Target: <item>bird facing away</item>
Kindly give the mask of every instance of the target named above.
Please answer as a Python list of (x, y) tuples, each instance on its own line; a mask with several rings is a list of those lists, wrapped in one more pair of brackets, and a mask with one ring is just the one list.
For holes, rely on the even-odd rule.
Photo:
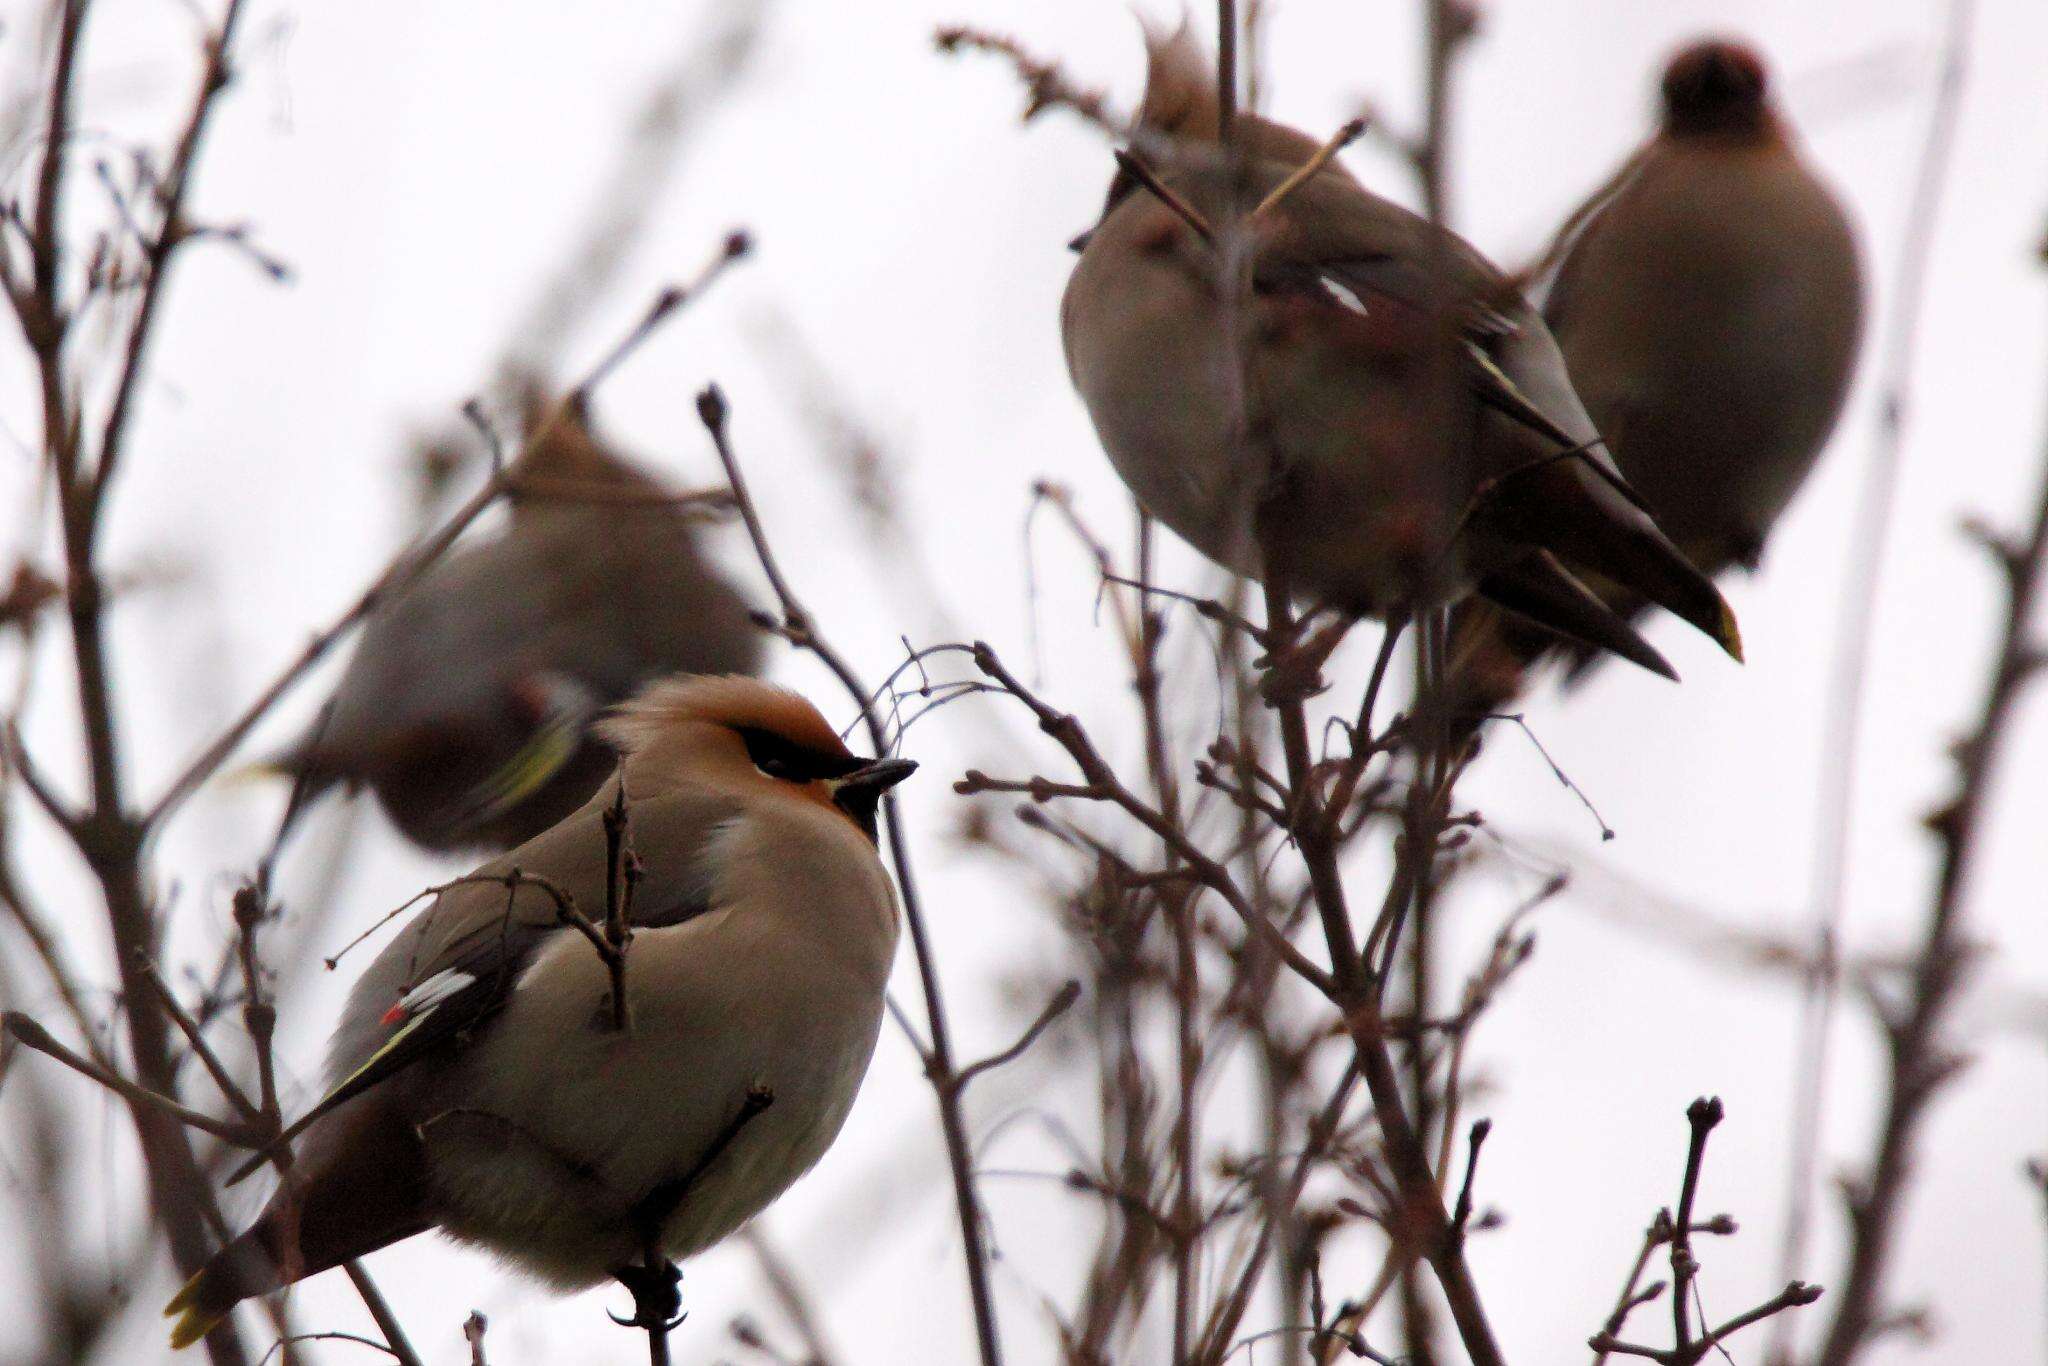
[(1399, 615), (1473, 592), (1670, 676), (1670, 665), (1573, 576), (1580, 569), (1624, 583), (1698, 627), (1739, 658), (1736, 624), (1717, 591), (1665, 537), (1615, 471), (1571, 385), (1548, 327), (1505, 277), (1460, 238), (1369, 192), (1334, 162), (1299, 178), (1318, 145), (1301, 133), (1250, 115), (1240, 119), (1241, 164), (1219, 149), (1212, 79), (1185, 34), (1149, 43), (1152, 65), (1141, 126), (1163, 195), (1126, 171), (1113, 185), (1100, 222), (1085, 238), (1061, 308), (1068, 369), (1114, 466), (1147, 510), (1213, 560), (1250, 575), (1277, 569), (1295, 592), (1354, 614)]
[(307, 784), (300, 802), (332, 785), (367, 786), (406, 837), (433, 851), (504, 850), (548, 828), (580, 806), (611, 772), (616, 757), (593, 731), (598, 714), (654, 679), (677, 673), (751, 673), (760, 666), (763, 642), (740, 595), (703, 559), (689, 513), (668, 500), (672, 492), (611, 452), (590, 432), (583, 412), (572, 403), (541, 422), (516, 462), (509, 521), (496, 535), (456, 548), (370, 619), (324, 720), (279, 763)]
[[(608, 967), (586, 937), (562, 923), (550, 886), (602, 923), (609, 858), (604, 822), (614, 783), (561, 823), (442, 891), (372, 962), (352, 991), (329, 1050), (327, 1095), (285, 1133), (305, 1135), (279, 1190), (251, 1227), (219, 1252), (170, 1304), (175, 1346), (194, 1342), (237, 1303), (437, 1226), (560, 1288), (586, 1288), (633, 1266), (650, 1246), (674, 1260), (709, 1247), (754, 1216), (818, 1160), (840, 1130), (873, 1053), (898, 930), (897, 905), (875, 847), (875, 811), (884, 792), (915, 769), (910, 760), (855, 757), (802, 697), (752, 679), (711, 677), (660, 681), (602, 725), (620, 749), (632, 848), (642, 863), (624, 965), (627, 1027), (614, 1028)], [(773, 1100), (733, 1130), (755, 1087)]]
[[(1562, 259), (1544, 309), (1572, 380), (1624, 475), (1691, 561), (1709, 575), (1756, 567), (1768, 533), (1813, 468), (1842, 409), (1860, 341), (1863, 285), (1855, 235), (1837, 199), (1805, 160), (1770, 95), (1764, 64), (1748, 47), (1711, 39), (1686, 47), (1669, 62), (1662, 79), (1662, 125), (1611, 181), (1567, 222)], [(1560, 641), (1474, 604), (1460, 610), (1453, 652), (1481, 710), (1491, 710), (1517, 692), (1528, 665)], [(1634, 616), (1644, 608), (1640, 597), (1611, 582), (1594, 583), (1606, 601)]]

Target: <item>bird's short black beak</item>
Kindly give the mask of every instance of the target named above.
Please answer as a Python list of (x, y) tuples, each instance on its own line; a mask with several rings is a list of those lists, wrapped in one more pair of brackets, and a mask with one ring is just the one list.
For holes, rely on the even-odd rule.
[(881, 758), (869, 763), (838, 781), (836, 791), (841, 794), (851, 791), (869, 791), (878, 796), (913, 774), (919, 766), (915, 761), (902, 758)]
[(916, 761), (900, 758), (880, 758), (835, 781), (832, 788), (832, 800), (874, 841), (878, 842), (877, 811), (882, 795), (915, 772), (918, 767)]
[(1084, 252), (1096, 230), (1092, 228), (1075, 236), (1067, 245), (1069, 250), (1076, 253)]

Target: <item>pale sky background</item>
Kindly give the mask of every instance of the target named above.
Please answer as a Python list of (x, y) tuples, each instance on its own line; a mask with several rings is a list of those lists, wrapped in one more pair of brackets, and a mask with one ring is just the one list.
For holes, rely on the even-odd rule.
[[(410, 525), (404, 437), (453, 418), (576, 233), (624, 121), (710, 12), (703, 3), (253, 3), (237, 86), (220, 112), (199, 185), (201, 217), (248, 222), (297, 277), (278, 289), (227, 250), (193, 250), (175, 287), (130, 466), (116, 495), (110, 563), (181, 569), (122, 615), (117, 653), (140, 790), (152, 791), (366, 583)], [(936, 56), (931, 28), (957, 20), (1008, 31), (1131, 104), (1142, 76), (1137, 31), (1123, 4), (1084, 0), (781, 4), (772, 8), (754, 70), (695, 137), (616, 291), (564, 348), (578, 368), (735, 223), (755, 231), (759, 255), (657, 338), (600, 395), (606, 428), (679, 482), (716, 475), (689, 399), (710, 378), (724, 383), (762, 510), (800, 591), (869, 677), (941, 629), (888, 566), (934, 574), (936, 595), (1013, 659), (1029, 652), (1022, 523), (1034, 477), (1057, 478), (1121, 541), (1126, 502), (1065, 379), (1055, 323), (1069, 237), (1092, 218), (1111, 165), (1101, 136), (1059, 112), (1019, 127), (1020, 87), (998, 63)], [(1539, 954), (1487, 1018), (1475, 1054), (1497, 1084), (1479, 1193), (1509, 1219), (1471, 1248), (1494, 1323), (1517, 1362), (1573, 1359), (1606, 1310), (1652, 1210), (1675, 1197), (1690, 1098), (1718, 1092), (1730, 1110), (1710, 1149), (1702, 1205), (1738, 1216), (1742, 1236), (1707, 1248), (1703, 1294), (1716, 1319), (1775, 1291), (1795, 1012), (1787, 983), (1677, 954), (1639, 898), (1600, 896), (1597, 877), (1538, 916)], [(1899, 514), (1878, 615), (1850, 880), (1852, 948), (1890, 949), (1917, 928), (1934, 847), (1914, 822), (1948, 787), (1944, 745), (1975, 710), (1997, 605), (1992, 571), (1954, 532), (1966, 512), (2018, 527), (2042, 472), (2048, 285), (2032, 256), (2048, 217), (2048, 12), (2038, 0), (1984, 0), (1925, 320)], [(1519, 736), (1497, 736), (1464, 793), (1503, 829), (1762, 930), (1804, 923), (1825, 688), (1851, 511), (1876, 428), (1870, 348), (1846, 420), (1755, 579), (1731, 586), (1752, 661), (1739, 670), (1667, 620), (1653, 634), (1688, 679), (1680, 689), (1617, 666), (1568, 700), (1534, 699), (1531, 723), (1621, 836), (1609, 846)], [(1808, 145), (1862, 225), (1879, 332), (1945, 9), (1931, 0), (1493, 0), (1456, 81), (1455, 221), (1484, 251), (1519, 260), (1645, 131), (1656, 68), (1676, 43), (1707, 31), (1746, 35), (1774, 62)], [(2012, 733), (1968, 919), (1990, 953), (1964, 1012), (1973, 1067), (1938, 1101), (1890, 1284), (1898, 1301), (1932, 1303), (1942, 1336), (1925, 1353), (1895, 1341), (1871, 1362), (2039, 1360), (2044, 1347), (2042, 1217), (2018, 1167), (2048, 1146), (2047, 696)], [(909, 1048), (890, 1031), (839, 1146), (765, 1221), (817, 1294), (832, 1342), (854, 1363), (967, 1361), (973, 1344), (932, 1105)], [(1002, 754), (968, 703), (911, 733), (927, 772), (904, 792), (962, 1052), (1003, 1045), (1024, 1016), (1005, 984), (1051, 956), (1046, 918), (996, 869), (953, 849), (951, 779), (970, 762), (1014, 772), (1056, 760)], [(562, 1301), (431, 1236), (369, 1259), (429, 1361), (466, 1361), (459, 1325), (471, 1307), (489, 1314), (494, 1363), (631, 1361), (645, 1348), (602, 1318), (617, 1290)], [(1417, 4), (1286, 0), (1272, 7), (1266, 74), (1278, 116), (1327, 131), (1367, 99), (1405, 126), (1418, 104)], [(165, 0), (106, 0), (91, 30), (87, 122), (127, 133), (164, 129), (188, 95), (190, 14)], [(762, 337), (786, 316), (896, 462), (917, 546), (871, 545)], [(1045, 1358), (1042, 1293), (1070, 1302), (1092, 1210), (1041, 1182), (990, 1182), (1002, 1315), (1014, 1362)], [(209, 790), (158, 851), (179, 945), (196, 961), (227, 924), (227, 893), (271, 829), (277, 793), (246, 786)], [(1124, 713), (1086, 567), (1041, 530), (1039, 623), (1051, 693), (1114, 728)], [(449, 867), (408, 851), (368, 812), (325, 952)], [(718, 1359), (734, 1311), (775, 1323), (746, 1254), (721, 1250), (689, 1266), (679, 1361)], [(1866, 1152), (1880, 1056), (1865, 1015), (1842, 1013), (1827, 1148), (1831, 1169)], [(307, 1097), (344, 982), (318, 973), (294, 993), (279, 1047)], [(1516, 888), (1480, 878), (1454, 907), (1452, 965), (1471, 961)], [(355, 1330), (368, 1323), (343, 1279), (330, 1274), (295, 1291), (305, 1323)], [(127, 1124), (68, 1077), (48, 1085), (76, 1102), (77, 1142), (125, 1154)], [(102, 952), (77, 870), (43, 844), (33, 868), (48, 897), (77, 896), (80, 952)], [(75, 750), (55, 649), (30, 738), (54, 754)], [(978, 1092), (972, 1118), (984, 1130), (1043, 1080), (1027, 1068)], [(0, 372), (8, 448), (34, 431), (22, 373)], [(1021, 1130), (995, 1148), (998, 1165), (1059, 1170), (1059, 1155)], [(31, 8), (7, 0), (0, 78), (18, 82)], [(1370, 148), (1348, 158), (1376, 189), (1412, 202), (1412, 183)], [(1830, 1204), (1806, 1279), (1834, 1285), (1841, 1224)], [(816, 666), (781, 654), (775, 674), (846, 714)], [(1328, 1272), (1340, 1296), (1377, 1264), (1362, 1245)], [(154, 1359), (158, 1321), (139, 1312), (121, 1359)], [(265, 733), (275, 742), (312, 712), (318, 680)], [(317, 838), (285, 872), (285, 895), (315, 876)], [(27, 457), (7, 450), (2, 499), (24, 492)], [(761, 593), (737, 532), (721, 535), (729, 564)], [(111, 1166), (121, 1209), (138, 1195), (126, 1161)], [(153, 1304), (172, 1288), (167, 1264), (138, 1295)], [(1362, 641), (1336, 667), (1355, 690)], [(917, 995), (906, 949), (895, 991)]]

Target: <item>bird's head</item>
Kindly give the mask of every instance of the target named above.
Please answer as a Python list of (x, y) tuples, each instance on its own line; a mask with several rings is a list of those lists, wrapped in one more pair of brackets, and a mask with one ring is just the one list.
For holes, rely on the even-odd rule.
[(883, 794), (914, 772), (917, 764), (902, 758), (869, 758), (853, 754), (809, 701), (787, 689), (743, 676), (692, 676), (667, 679), (649, 686), (602, 723), (602, 733), (627, 756), (628, 772), (644, 763), (699, 784), (757, 800), (807, 800), (840, 813), (873, 840), (877, 839), (877, 811)]
[[(1149, 160), (1176, 161), (1175, 151), (1198, 160), (1211, 157), (1221, 143), (1221, 112), (1215, 65), (1184, 15), (1179, 25), (1168, 31), (1140, 19), (1147, 59), (1147, 78), (1132, 137), (1136, 150)], [(1242, 149), (1253, 159), (1298, 166), (1318, 154), (1321, 143), (1298, 130), (1246, 111), (1239, 111), (1237, 125)], [(1112, 181), (1101, 215), (1103, 219), (1139, 186), (1127, 170), (1119, 169)], [(1070, 244), (1077, 251), (1084, 247), (1091, 233), (1084, 232)]]
[(1758, 135), (1773, 127), (1767, 71), (1759, 53), (1745, 44), (1709, 38), (1684, 48), (1669, 61), (1661, 85), (1664, 131), (1672, 136), (1721, 135)]
[(511, 499), (515, 515), (535, 510), (596, 507), (606, 518), (613, 519), (633, 506), (622, 491), (658, 492), (660, 486), (598, 436), (586, 403), (576, 394), (559, 400), (536, 384), (521, 391), (523, 442), (511, 465), (515, 480)]

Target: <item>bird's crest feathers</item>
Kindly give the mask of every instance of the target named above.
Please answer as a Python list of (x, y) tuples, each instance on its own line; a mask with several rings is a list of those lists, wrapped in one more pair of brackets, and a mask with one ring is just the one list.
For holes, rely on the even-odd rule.
[(843, 742), (812, 704), (791, 690), (740, 675), (707, 676), (674, 677), (652, 684), (598, 725), (602, 735), (629, 755), (649, 747), (675, 726), (694, 722), (772, 732), (806, 749), (828, 754), (850, 754)]
[(529, 385), (521, 397), (522, 445), (512, 461), (513, 473), (541, 495), (533, 499), (514, 497), (515, 509), (525, 503), (547, 506), (569, 497), (575, 485), (656, 489), (659, 485), (597, 435), (587, 406), (575, 395), (558, 401), (537, 385)]
[[(1147, 56), (1147, 80), (1136, 122), (1140, 130), (1190, 142), (1214, 145), (1220, 142), (1221, 113), (1215, 63), (1183, 12), (1182, 20), (1170, 32), (1140, 19)], [(1319, 141), (1295, 129), (1241, 109), (1238, 124), (1244, 147), (1254, 156), (1302, 165), (1322, 149)]]
[(1136, 122), (1142, 127), (1182, 137), (1215, 140), (1220, 117), (1213, 63), (1192, 28), (1184, 10), (1180, 22), (1169, 31), (1139, 17), (1147, 58), (1147, 79)]

